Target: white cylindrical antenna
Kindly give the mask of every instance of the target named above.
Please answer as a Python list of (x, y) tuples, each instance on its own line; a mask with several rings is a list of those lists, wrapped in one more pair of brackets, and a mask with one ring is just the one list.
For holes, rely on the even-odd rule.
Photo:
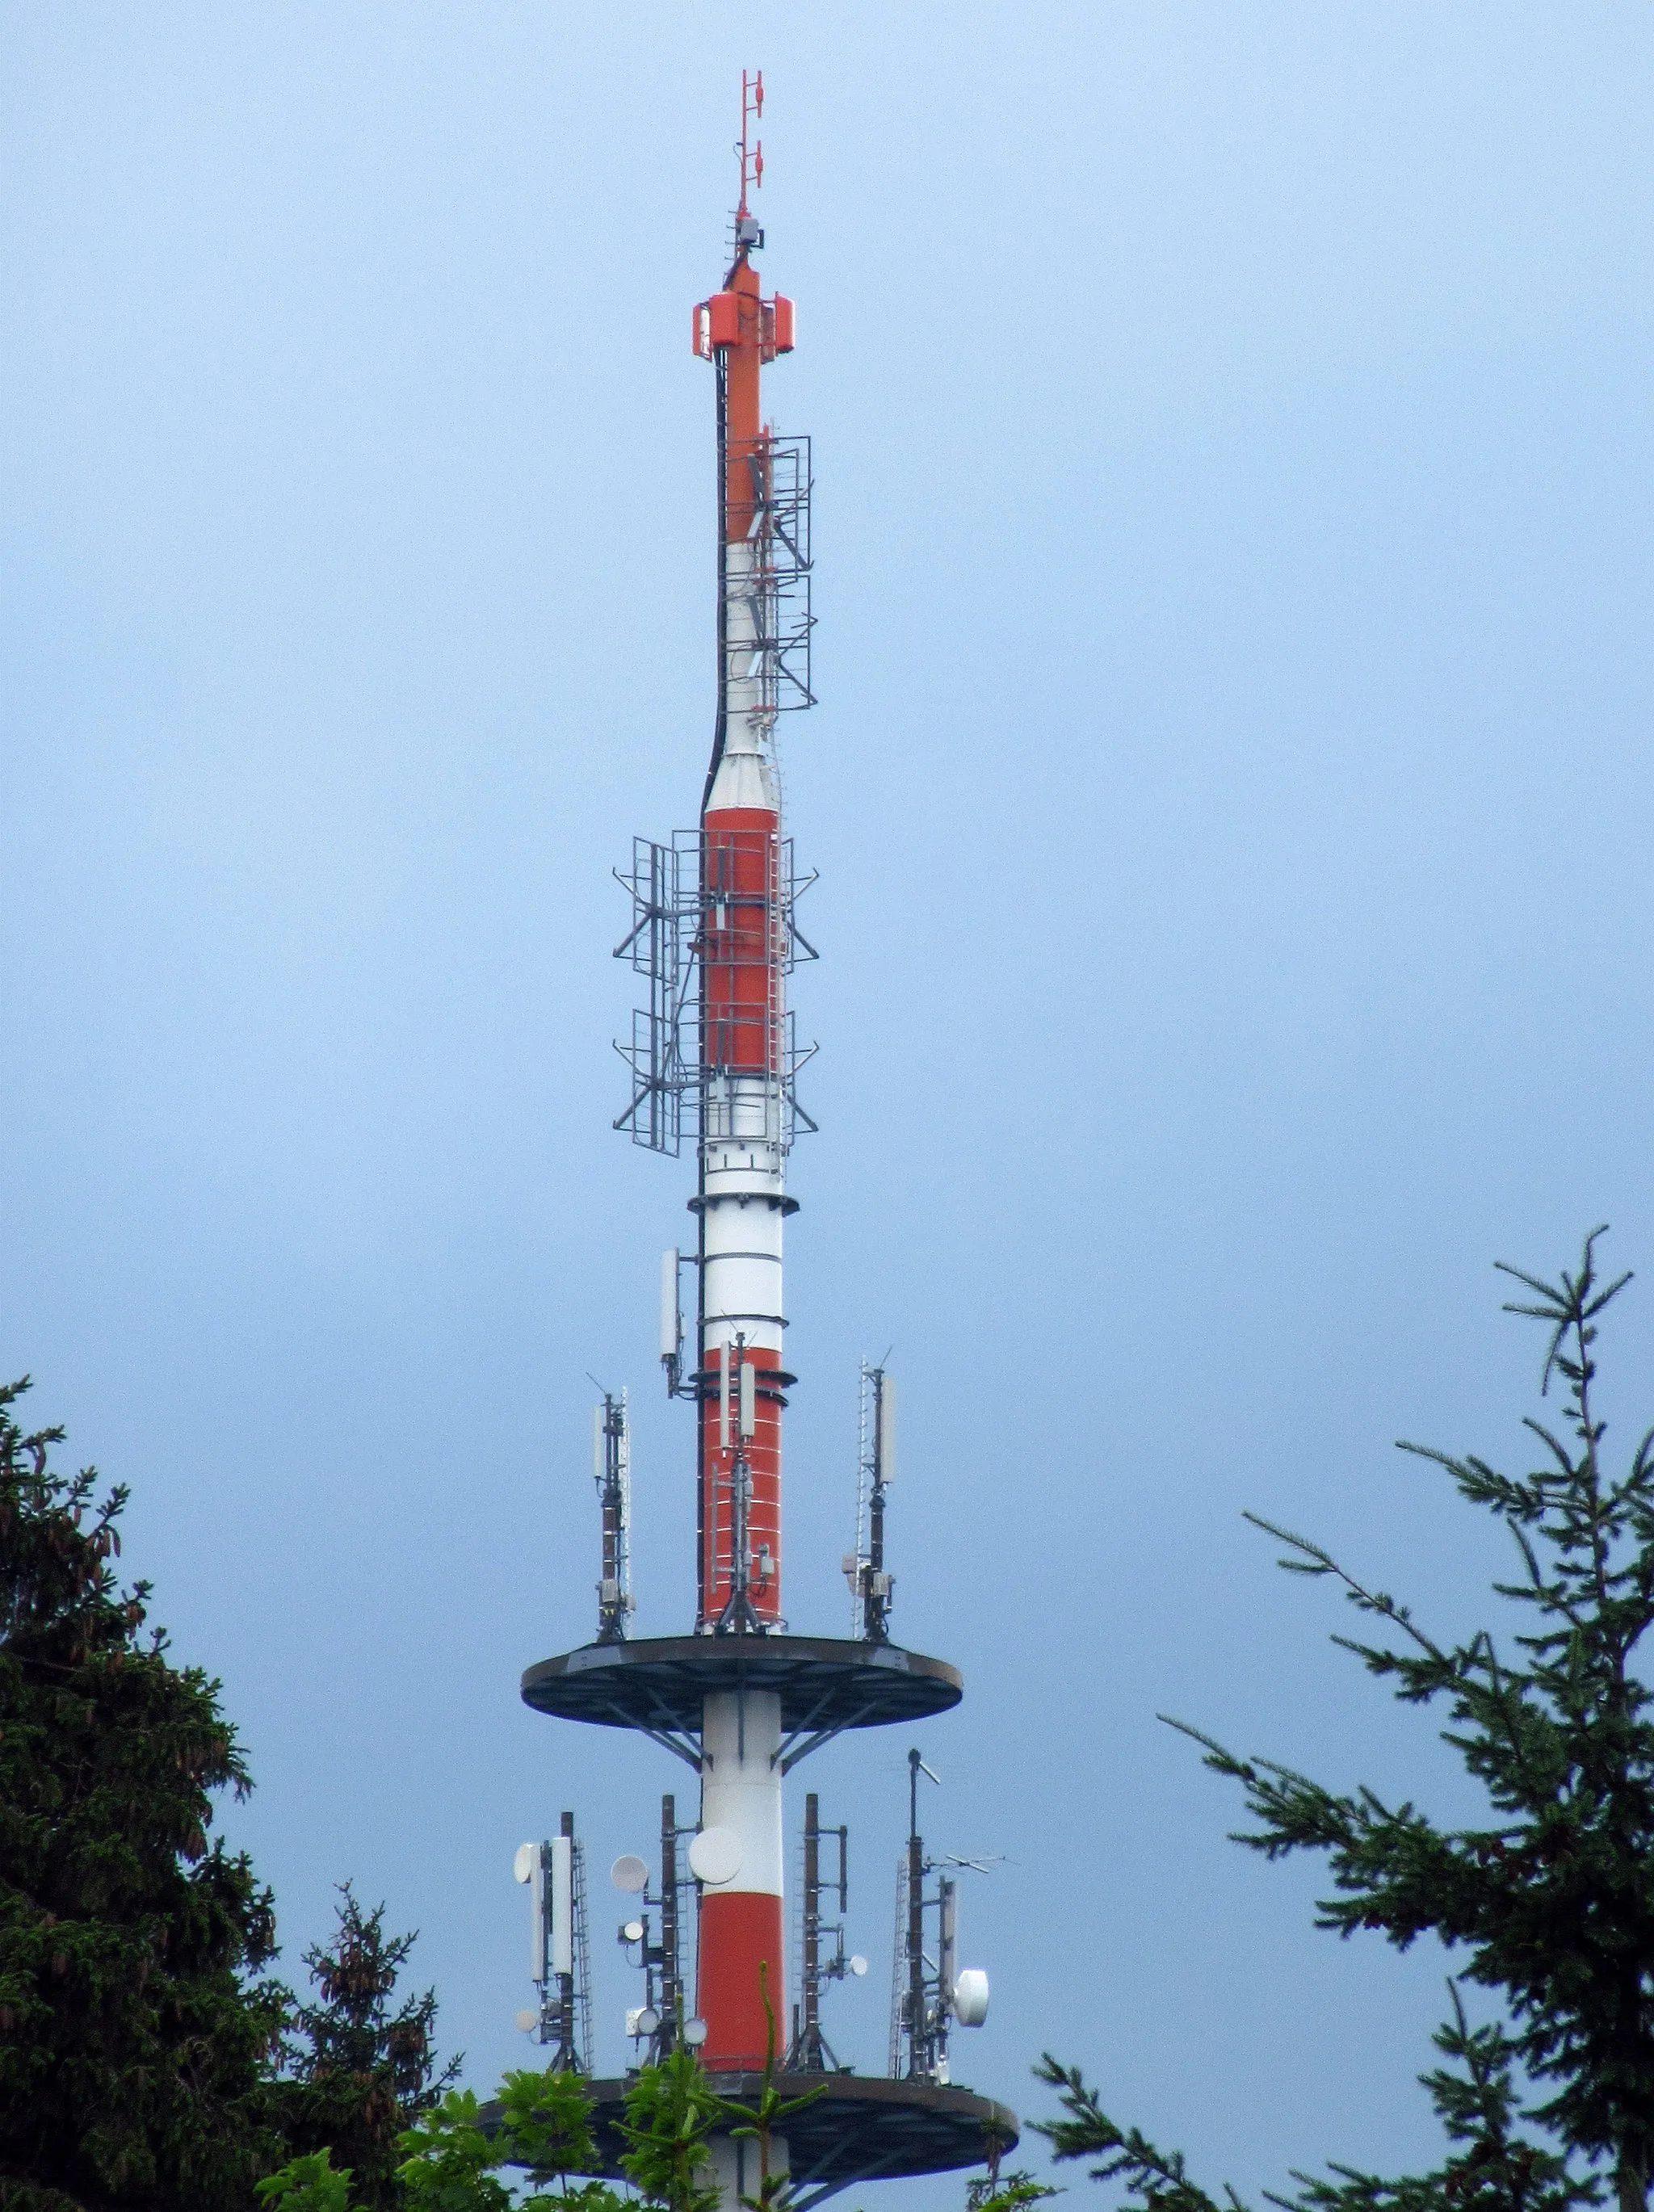
[(750, 1441), (756, 1432), (756, 1369), (752, 1364), (744, 1359), (739, 1369), (739, 1431), (742, 1442)]
[(552, 1973), (566, 1976), (574, 1973), (574, 1927), (573, 1839), (561, 1833), (550, 1840), (550, 1964)]
[(731, 1372), (730, 1346), (727, 1340), (720, 1348), (720, 1395), (719, 1434), (721, 1449), (727, 1451), (729, 1448), (731, 1438), (731, 1407), (730, 1401)]
[(526, 1842), (516, 1852), (514, 1869), (517, 1880), (528, 1887), (531, 1911), (531, 1949), (530, 1979), (543, 1986), (547, 1978), (547, 1936), (545, 1885), (543, 1869), (543, 1845)]
[(878, 1388), (876, 1445), (878, 1479), (881, 1484), (887, 1486), (893, 1480), (895, 1470), (894, 1416), (895, 1411), (895, 1384), (893, 1376), (885, 1372), (879, 1378)]
[(679, 1294), (680, 1252), (675, 1248), (662, 1253), (660, 1282), (660, 1357), (663, 1363), (676, 1362), (682, 1343), (682, 1322)]

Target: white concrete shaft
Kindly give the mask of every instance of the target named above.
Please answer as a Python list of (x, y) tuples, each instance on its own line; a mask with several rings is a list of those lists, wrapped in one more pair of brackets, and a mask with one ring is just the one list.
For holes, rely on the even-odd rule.
[(762, 635), (774, 635), (774, 620), (764, 621), (763, 586), (756, 579), (757, 545), (751, 540), (725, 546), (726, 752), (739, 753), (766, 749), (772, 712), (764, 706), (762, 655), (755, 647)]
[(749, 1344), (780, 1353), (783, 1334), (782, 1212), (769, 1194), (743, 1191), (708, 1197), (704, 1202), (704, 1346), (707, 1358), (715, 1358), (718, 1348), (742, 1334)]
[(757, 1893), (779, 1897), (783, 1894), (781, 1777), (778, 1755), (781, 1736), (780, 1697), (775, 1692), (719, 1692), (706, 1698), (703, 1712), (701, 1826), (731, 1830), (741, 1841), (742, 1863), (734, 1879), (712, 1893)]
[[(740, 2212), (746, 2201), (758, 2199), (762, 2173), (760, 2147), (755, 2140), (720, 2136), (708, 2139), (712, 2175), (719, 2191), (721, 2212)], [(784, 2137), (774, 2136), (770, 2142), (769, 2166), (771, 2175), (787, 2175), (790, 2172), (788, 2148)]]

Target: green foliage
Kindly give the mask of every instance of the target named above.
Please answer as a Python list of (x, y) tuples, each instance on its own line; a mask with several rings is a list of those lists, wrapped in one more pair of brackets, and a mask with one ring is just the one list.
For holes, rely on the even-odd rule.
[(524, 2212), (538, 2208), (560, 2208), (560, 2212), (621, 2212), (623, 2199), (605, 2181), (593, 2179), (571, 2186), (570, 2177), (600, 2174), (601, 2162), (592, 2132), (590, 2104), (579, 2075), (550, 2069), (540, 2073), (526, 2070), (507, 2074), (502, 2087), (500, 2124), (496, 2138), (496, 2155), (503, 2161), (525, 2169), (537, 2193), (524, 2201)]
[[(1440, 2169), (1429, 2174), (1391, 2180), (1335, 2163), (1325, 2178), (1292, 2172), (1293, 2193), (1262, 2192), (1282, 2212), (1567, 2212), (1600, 2199), (1597, 2184), (1570, 2175), (1566, 2160), (1520, 2132), (1511, 2040), (1496, 2026), (1470, 2028), (1456, 1987), (1449, 1982), (1451, 2016), (1432, 2039), (1449, 2063), (1420, 2076), (1455, 2151)], [(1036, 2070), (1037, 2078), (1058, 2090), (1066, 2120), (1032, 2124), (1050, 2141), (1058, 2162), (1094, 2158), (1091, 2178), (1120, 2184), (1126, 2200), (1148, 2212), (1247, 2212), (1233, 2188), (1225, 2184), (1220, 2201), (1189, 2178), (1182, 2153), (1162, 2150), (1136, 2128), (1122, 2128), (1107, 2115), (1077, 2069), (1065, 2067), (1047, 2053)]]
[(331, 1943), (313, 1945), (303, 1955), (319, 2002), (293, 2002), (290, 2030), (283, 2044), (283, 2120), (289, 2144), (302, 2152), (329, 2148), (351, 2168), (362, 2212), (392, 2212), (401, 2200), (396, 2178), (401, 2136), (411, 2119), (438, 2100), (457, 2075), (458, 2059), (439, 2075), (432, 2049), (436, 2002), (433, 1990), (397, 2002), (398, 1979), (416, 1939), (412, 1935), (386, 1936), (383, 1905), (364, 1912), (348, 1882), (341, 1887), (337, 1925)]
[(772, 2170), (774, 2134), (789, 2118), (817, 2101), (824, 2093), (824, 2084), (791, 2100), (782, 2098), (776, 2087), (777, 2045), (775, 2017), (767, 1984), (767, 1962), (760, 1961), (760, 1984), (767, 2025), (766, 2060), (757, 2106), (721, 2098), (716, 2100), (719, 2115), (731, 2124), (727, 2130), (733, 2139), (755, 2141), (759, 2153), (759, 2190), (757, 2197), (744, 2196), (741, 2201), (750, 2212), (784, 2212), (789, 2189), (787, 2177)]
[[(600, 2167), (585, 2088), (579, 2075), (550, 2070), (513, 2072), (506, 2076), (490, 2134), (474, 2094), (449, 2090), (400, 2137), (402, 2201), (413, 2212), (623, 2212), (623, 2198), (605, 2181), (569, 2179)], [(517, 2199), (498, 2173), (507, 2165), (526, 2169), (535, 2193)]]
[(292, 2160), (273, 2175), (258, 2184), (255, 2193), (262, 2203), (272, 2208), (272, 2212), (357, 2212), (350, 2202), (350, 2169), (333, 2170), (329, 2150)]
[(1177, 2151), (1163, 2152), (1136, 2128), (1122, 2128), (1102, 2110), (1096, 2094), (1085, 2081), (1079, 2068), (1066, 2067), (1048, 2051), (1035, 2069), (1036, 2077), (1057, 2090), (1067, 2119), (1053, 2122), (1031, 2122), (1031, 2126), (1050, 2141), (1056, 2160), (1098, 2160), (1089, 2170), (1092, 2180), (1122, 2183), (1125, 2200), (1150, 2212), (1246, 2212), (1232, 2189), (1225, 2189), (1223, 2206), (1187, 2177), (1183, 2155)]
[(643, 2067), (628, 2095), (620, 2131), (629, 2147), (620, 2161), (627, 2178), (642, 2196), (668, 2212), (716, 2212), (720, 2194), (710, 2179), (708, 2140), (721, 2118), (722, 2108), (692, 2050), (679, 2043), (659, 2064)]
[(1019, 2169), (1001, 2177), (995, 2172), (967, 2185), (966, 2212), (1023, 2212), (1021, 2209), (1064, 2192), (1038, 2180), (1028, 2171)]
[[(1596, 1268), (1597, 1231), (1586, 1239), (1579, 1267), (1552, 1281), (1505, 1267), (1529, 1295), (1505, 1310), (1539, 1320), (1548, 1331), (1541, 1396), (1560, 1377), (1566, 1406), (1560, 1423), (1527, 1419), (1540, 1463), (1523, 1476), (1505, 1476), (1479, 1457), (1402, 1444), (1445, 1471), (1464, 1499), (1503, 1522), (1516, 1548), (1517, 1574), (1493, 1588), (1521, 1612), (1508, 1649), (1483, 1630), (1460, 1642), (1428, 1632), (1394, 1596), (1366, 1586), (1316, 1542), (1249, 1516), (1284, 1546), (1288, 1571), (1335, 1580), (1357, 1611), (1389, 1632), (1386, 1641), (1334, 1638), (1408, 1705), (1442, 1710), (1442, 1735), (1486, 1792), (1492, 1817), (1475, 1828), (1443, 1830), (1410, 1802), (1391, 1805), (1370, 1788), (1336, 1792), (1274, 1760), (1241, 1758), (1192, 1728), (1210, 1768), (1240, 1783), (1255, 1826), (1237, 1838), (1274, 1861), (1305, 1850), (1327, 1855), (1335, 1894), (1320, 1901), (1318, 1923), (1344, 1935), (1375, 1929), (1402, 1949), (1427, 1933), (1468, 1954), (1460, 1978), (1497, 1994), (1505, 2021), (1472, 2031), (1458, 2002), (1435, 2041), (1449, 2064), (1422, 2076), (1454, 2149), (1437, 2173), (1392, 2181), (1335, 2166), (1325, 2181), (1296, 2175), (1295, 2212), (1420, 2212), (1471, 2205), (1479, 2212), (1550, 2212), (1596, 2199), (1591, 2172), (1611, 2166), (1621, 2212), (1643, 2212), (1654, 2157), (1654, 1718), (1638, 1665), (1654, 1612), (1654, 1431), (1612, 1473), (1604, 1462), (1595, 1349), (1602, 1316), (1631, 1278), (1603, 1282)], [(1040, 2076), (1057, 2090), (1069, 2118), (1047, 2129), (1060, 2157), (1101, 2156), (1094, 2172), (1154, 2212), (1213, 2212), (1214, 2200), (1187, 2179), (1181, 2158), (1107, 2118), (1079, 2075), (1048, 2057)], [(1517, 2130), (1529, 2084), (1541, 2094), (1527, 2115), (1549, 2134), (1543, 2142)]]
[(508, 2212), (514, 2200), (510, 2191), (495, 2177), (500, 2156), (481, 2125), (480, 2108), (474, 2093), (449, 2088), (402, 2134), (398, 2145), (401, 2159), (397, 2172), (409, 2212)]
[(0, 1389), (0, 2203), (14, 2212), (187, 2206), (190, 2212), (244, 2212), (255, 2179), (281, 2155), (265, 2077), (282, 2021), (282, 1992), (256, 1977), (274, 1953), (273, 1908), (246, 1857), (209, 1840), (215, 1792), (246, 1793), (250, 1779), (212, 1680), (172, 1662), (163, 1633), (143, 1634), (149, 1586), (119, 1589), (114, 1576), (125, 1489), (97, 1498), (95, 1472), (64, 1476), (49, 1462), (58, 1430), (25, 1434), (12, 1412), (26, 1383)]
[(1290, 2212), (1435, 2212), (1444, 2204), (1465, 2212), (1562, 2212), (1600, 2200), (1599, 2185), (1571, 2175), (1567, 2160), (1518, 2130), (1519, 2096), (1512, 2070), (1517, 2047), (1496, 2023), (1470, 2029), (1455, 1984), (1449, 1982), (1453, 2015), (1434, 2035), (1435, 2046), (1453, 2063), (1420, 2075), (1454, 2150), (1441, 2169), (1429, 2175), (1392, 2181), (1334, 2164), (1330, 2180), (1293, 2172), (1298, 2188), (1291, 2199), (1270, 2196)]

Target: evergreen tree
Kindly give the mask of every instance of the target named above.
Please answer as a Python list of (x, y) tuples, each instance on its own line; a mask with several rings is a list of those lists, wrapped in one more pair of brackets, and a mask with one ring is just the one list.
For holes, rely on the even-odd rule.
[(387, 2212), (403, 2201), (396, 2177), (403, 2156), (398, 2140), (417, 2118), (439, 2101), (459, 2072), (458, 2057), (439, 2073), (432, 2042), (437, 2002), (433, 1990), (397, 2002), (398, 1978), (417, 1939), (414, 1935), (386, 1936), (383, 1905), (364, 1913), (348, 1882), (341, 1887), (337, 1926), (330, 1944), (312, 1946), (303, 1955), (319, 2002), (292, 2003), (291, 2031), (284, 2045), (283, 2125), (291, 2146), (302, 2154), (330, 2149), (337, 2163), (351, 2173), (351, 2201), (367, 2212)]
[[(1499, 1519), (1514, 1541), (1517, 1573), (1494, 1589), (1519, 1609), (1517, 1632), (1504, 1650), (1485, 1630), (1460, 1643), (1427, 1632), (1404, 1603), (1363, 1584), (1317, 1543), (1258, 1520), (1287, 1550), (1280, 1565), (1296, 1574), (1335, 1578), (1359, 1613), (1383, 1625), (1387, 1642), (1334, 1638), (1406, 1705), (1443, 1711), (1443, 1736), (1487, 1794), (1487, 1823), (1450, 1831), (1368, 1789), (1337, 1792), (1274, 1761), (1240, 1758), (1194, 1729), (1209, 1767), (1240, 1783), (1256, 1827), (1237, 1838), (1274, 1861), (1305, 1850), (1326, 1854), (1335, 1893), (1320, 1903), (1318, 1924), (1343, 1934), (1377, 1929), (1402, 1949), (1427, 1933), (1468, 1955), (1460, 1979), (1496, 1994), (1505, 2023), (1471, 2032), (1458, 2008), (1436, 2040), (1454, 2067), (1424, 2077), (1456, 2148), (1439, 2173), (1393, 2183), (1335, 2167), (1329, 2182), (1298, 2181), (1302, 2212), (1475, 2204), (1481, 2212), (1548, 2212), (1593, 2194), (1591, 2173), (1611, 2173), (1621, 2212), (1644, 2212), (1654, 2153), (1654, 1734), (1641, 1645), (1654, 1615), (1654, 1431), (1613, 1474), (1605, 1462), (1595, 1349), (1601, 1316), (1631, 1279), (1601, 1279), (1595, 1255), (1600, 1229), (1586, 1239), (1579, 1267), (1552, 1282), (1505, 1267), (1528, 1295), (1505, 1310), (1541, 1321), (1548, 1334), (1541, 1396), (1560, 1378), (1566, 1415), (1559, 1425), (1528, 1419), (1541, 1463), (1524, 1476), (1505, 1476), (1479, 1457), (1402, 1444), (1445, 1470), (1466, 1501)], [(1098, 2172), (1160, 2212), (1198, 2212), (1212, 2201), (1187, 2180), (1181, 2159), (1107, 2118), (1079, 2073), (1048, 2057), (1042, 2075), (1059, 2090), (1070, 2118), (1047, 2129), (1061, 2156), (1104, 2155)], [(1524, 2091), (1548, 2142), (1516, 2128)]]
[(149, 1586), (117, 1587), (114, 1569), (125, 1489), (97, 1498), (94, 1470), (64, 1476), (49, 1462), (60, 1430), (24, 1433), (12, 1411), (27, 1382), (0, 1389), (0, 2204), (9, 2212), (113, 2212), (118, 2207), (240, 2212), (280, 2146), (270, 2125), (267, 2071), (281, 2024), (281, 1994), (272, 1983), (247, 1981), (270, 1961), (275, 1941), (271, 1903), (245, 1857), (208, 1838), (216, 1790), (246, 1794), (250, 1779), (211, 1680), (172, 1663), (163, 1633), (143, 1634)]

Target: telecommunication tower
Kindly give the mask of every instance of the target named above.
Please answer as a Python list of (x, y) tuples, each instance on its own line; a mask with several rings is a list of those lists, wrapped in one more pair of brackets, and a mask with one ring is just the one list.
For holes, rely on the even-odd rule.
[[(882, 1365), (863, 1368), (856, 1550), (844, 1560), (854, 1613), (848, 1638), (794, 1635), (782, 1613), (782, 1419), (797, 1379), (786, 1363), (782, 1231), (798, 1206), (786, 1179), (794, 1138), (815, 1127), (796, 1094), (803, 1063), (787, 990), (796, 964), (816, 957), (796, 918), (806, 887), (783, 826), (778, 747), (781, 716), (812, 707), (811, 442), (779, 434), (763, 413), (762, 371), (795, 349), (794, 302), (764, 291), (756, 261), (765, 239), (751, 201), (763, 179), (763, 77), (744, 76), (739, 191), (724, 281), (691, 314), (692, 351), (712, 371), (716, 449), (716, 718), (696, 826), (661, 839), (637, 839), (626, 872), (632, 924), (616, 951), (648, 985), (623, 1053), (631, 1092), (615, 1125), (640, 1146), (674, 1158), (694, 1146), (693, 1249), (663, 1255), (660, 1352), (668, 1392), (695, 1411), (696, 1619), (688, 1635), (634, 1637), (627, 1565), (629, 1437), (624, 1396), (605, 1395), (595, 1431), (603, 1548), (597, 1639), (527, 1668), (521, 1696), (548, 1717), (637, 1731), (694, 1770), (699, 1819), (680, 1828), (673, 1797), (663, 1800), (660, 1874), (630, 1854), (611, 1873), (631, 1905), (619, 1938), (644, 1987), (627, 2024), (640, 2055), (660, 2055), (681, 2031), (727, 2095), (750, 2092), (773, 2046), (787, 2094), (822, 2087), (778, 2148), (800, 2212), (851, 2184), (989, 2165), (1018, 2138), (1012, 2113), (948, 2081), (947, 2032), (986, 2014), (987, 1978), (957, 1969), (951, 1877), (932, 1899), (917, 1821), (918, 1753), (912, 1754), (905, 1918), (898, 1934), (897, 2063), (870, 2076), (840, 2068), (819, 2017), (824, 1985), (867, 1966), (843, 1948), (848, 1836), (820, 1824), (817, 1797), (805, 1801), (801, 1993), (789, 2009), (785, 1985), (783, 1784), (811, 1752), (848, 1731), (915, 1723), (955, 1706), (964, 1686), (955, 1668), (892, 1641), (885, 1522), (894, 1461), (894, 1383)], [(564, 1822), (564, 1923), (550, 1916), (560, 1982), (540, 2032), (590, 2072), (575, 2022), (583, 2005), (572, 1821)], [(727, 2137), (714, 2143), (715, 2174), (728, 2212), (756, 2191), (751, 2143)], [(599, 2143), (614, 2158), (625, 2080), (590, 2081)]]

